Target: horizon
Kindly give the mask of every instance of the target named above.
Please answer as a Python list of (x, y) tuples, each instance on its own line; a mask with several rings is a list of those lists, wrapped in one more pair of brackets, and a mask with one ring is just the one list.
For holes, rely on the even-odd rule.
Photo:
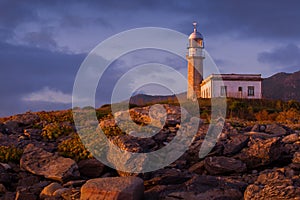
[[(0, 5), (1, 13), (0, 25), (1, 65), (1, 87), (0, 116), (7, 116), (28, 111), (71, 109), (73, 85), (77, 71), (87, 55), (92, 50), (100, 43), (110, 37), (121, 32), (135, 28), (148, 27), (158, 27), (167, 28), (188, 35), (193, 31), (192, 23), (197, 20), (199, 32), (204, 36), (205, 48), (216, 63), (221, 73), (246, 73), (261, 74), (265, 78), (281, 72), (292, 73), (300, 71), (300, 26), (295, 25), (300, 21), (300, 1), (290, 1), (286, 3), (279, 1), (254, 1), (241, 3), (235, 0), (223, 2), (197, 1), (182, 2), (178, 1), (132, 1), (120, 2), (92, 1), (88, 2), (76, 1), (71, 3), (58, 1), (50, 1), (37, 2), (33, 1), (20, 2), (2, 1)], [(113, 62), (107, 76), (99, 84), (106, 84), (105, 90), (97, 91), (96, 99), (97, 103), (96, 107), (108, 103), (112, 86), (121, 75), (138, 63), (142, 63), (156, 56), (155, 52), (146, 51), (139, 53), (132, 53)], [(175, 62), (172, 56), (157, 57), (158, 60), (173, 67), (186, 77), (186, 62)]]

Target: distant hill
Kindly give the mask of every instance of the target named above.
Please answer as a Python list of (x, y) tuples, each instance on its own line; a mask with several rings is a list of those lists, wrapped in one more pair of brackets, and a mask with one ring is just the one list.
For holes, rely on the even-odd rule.
[[(167, 103), (176, 102), (177, 100), (177, 99), (175, 95), (163, 96), (155, 96), (144, 94), (138, 94), (136, 95), (131, 97), (129, 102), (131, 103), (129, 104), (135, 104), (133, 105), (141, 106), (149, 104), (154, 104), (160, 102), (169, 102)], [(181, 96), (181, 94), (180, 94), (176, 96)]]
[(264, 98), (271, 99), (278, 99), (286, 101), (293, 99), (294, 100), (300, 101), (300, 71), (296, 71), (298, 72), (290, 73), (283, 73), (285, 72), (278, 73), (270, 77), (263, 80), (262, 85), (262, 90)]

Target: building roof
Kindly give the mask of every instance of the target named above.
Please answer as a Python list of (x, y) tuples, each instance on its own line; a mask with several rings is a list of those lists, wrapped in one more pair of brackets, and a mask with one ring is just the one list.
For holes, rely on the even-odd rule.
[(204, 79), (201, 84), (202, 85), (211, 80), (215, 80), (232, 81), (262, 81), (261, 74), (211, 74), (211, 75)]

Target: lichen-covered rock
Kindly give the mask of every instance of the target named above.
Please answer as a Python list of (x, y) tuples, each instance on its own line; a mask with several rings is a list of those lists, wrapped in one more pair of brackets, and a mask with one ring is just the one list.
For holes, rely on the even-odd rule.
[(20, 166), (27, 171), (37, 175), (43, 176), (46, 178), (62, 182), (79, 176), (78, 167), (75, 161), (69, 158), (65, 158), (52, 153), (46, 151), (39, 147), (34, 146), (33, 144), (28, 144), (25, 149), (22, 156), (20, 162)]
[(287, 173), (285, 169), (278, 169), (276, 170), (267, 170), (261, 173), (257, 179), (254, 184), (249, 185), (244, 193), (244, 199), (247, 200), (273, 199), (283, 199), (287, 200), (298, 199), (300, 196), (300, 186), (296, 183), (299, 179), (299, 175), (294, 176), (294, 173)]
[(123, 199), (130, 200), (140, 200), (143, 198), (144, 190), (143, 180), (137, 177), (115, 177), (111, 178), (102, 178), (92, 179), (88, 181), (82, 186), (81, 191), (81, 195), (80, 200), (92, 200), (105, 199), (110, 200), (108, 199), (123, 200)]
[(248, 166), (246, 167), (250, 169), (254, 168), (271, 164), (272, 162), (276, 161), (280, 158), (282, 151), (282, 147), (281, 142), (279, 138), (271, 138), (265, 140), (257, 139), (252, 141), (252, 145), (249, 146), (249, 148), (246, 148), (241, 151), (241, 153), (237, 154), (238, 155), (234, 157), (243, 161)]

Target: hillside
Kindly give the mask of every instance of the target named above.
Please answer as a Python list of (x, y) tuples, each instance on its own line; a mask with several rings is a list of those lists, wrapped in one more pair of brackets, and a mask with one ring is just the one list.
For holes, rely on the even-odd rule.
[[(83, 145), (76, 132), (71, 110), (34, 113), (30, 112), (0, 119), (0, 199), (32, 200), (37, 199), (62, 199), (66, 200), (107, 199), (135, 199), (139, 200), (182, 199), (285, 199), (296, 199), (300, 194), (299, 180), (300, 162), (300, 130), (271, 122), (251, 122), (238, 119), (226, 121), (224, 125), (222, 120), (215, 124), (215, 127), (223, 127), (215, 145), (204, 158), (199, 158), (199, 153), (209, 134), (209, 123), (204, 119), (200, 119), (187, 113), (183, 123), (181, 119), (181, 108), (175, 105), (163, 104), (167, 114), (164, 124), (160, 119), (165, 117), (157, 110), (151, 110), (157, 113), (153, 124), (149, 114), (150, 106), (130, 108), (129, 113), (134, 122), (138, 125), (138, 129), (130, 130), (134, 128), (127, 122), (128, 111), (120, 111), (115, 116), (115, 121), (109, 113), (111, 106), (107, 105), (97, 109), (97, 115), (102, 117), (99, 121), (99, 126), (110, 141), (119, 148), (127, 152), (140, 153), (154, 152), (163, 149), (173, 142), (180, 132), (189, 137), (187, 133), (193, 131), (195, 135), (192, 143), (188, 145), (187, 138), (176, 143), (171, 152), (188, 147), (183, 155), (170, 164), (152, 172), (137, 174), (122, 171), (118, 169), (125, 164), (129, 166), (136, 161), (135, 154), (126, 154), (126, 156), (109, 151), (104, 155), (106, 160), (118, 167), (116, 170), (94, 159), (92, 154)], [(158, 157), (153, 160), (144, 157), (133, 165), (134, 169), (141, 169), (150, 165), (155, 167), (167, 158)], [(242, 114), (240, 108), (245, 104), (254, 108), (260, 103), (271, 105), (271, 101), (265, 102), (240, 102), (233, 100), (230, 110)], [(88, 145), (101, 144), (99, 138), (93, 138)], [(154, 136), (151, 127), (143, 125), (151, 123), (158, 130)], [(143, 138), (138, 137), (141, 135), (148, 136)], [(125, 130), (130, 132), (124, 135)], [(85, 113), (87, 109), (80, 110)], [(195, 125), (200, 127), (195, 130)]]
[(300, 89), (299, 91), (300, 85), (300, 71), (296, 71), (298, 72), (290, 73), (283, 73), (285, 72), (278, 73), (270, 77), (263, 80), (262, 86), (263, 94), (264, 98), (271, 99), (278, 99), (286, 101), (293, 99), (294, 100), (300, 101)]

